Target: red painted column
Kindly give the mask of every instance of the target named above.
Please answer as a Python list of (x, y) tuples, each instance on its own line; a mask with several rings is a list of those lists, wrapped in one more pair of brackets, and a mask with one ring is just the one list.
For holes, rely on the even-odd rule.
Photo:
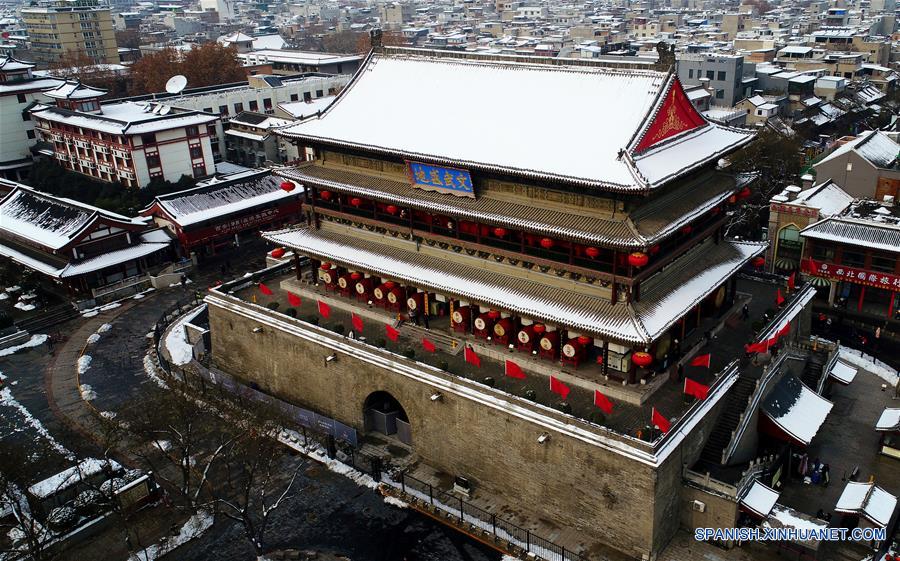
[(865, 293), (865, 286), (861, 286), (860, 295), (858, 301), (858, 306), (857, 311), (861, 313), (862, 309)]

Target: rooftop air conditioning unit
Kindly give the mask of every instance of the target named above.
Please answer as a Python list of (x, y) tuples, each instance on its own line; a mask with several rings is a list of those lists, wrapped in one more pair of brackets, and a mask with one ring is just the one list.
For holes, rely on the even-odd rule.
[(706, 508), (706, 504), (704, 502), (697, 500), (693, 500), (692, 503), (692, 510), (697, 512), (704, 513)]

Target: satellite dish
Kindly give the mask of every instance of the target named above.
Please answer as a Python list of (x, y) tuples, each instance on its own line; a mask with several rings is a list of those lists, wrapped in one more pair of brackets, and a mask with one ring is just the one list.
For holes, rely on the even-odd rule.
[(171, 94), (178, 94), (183, 91), (187, 84), (187, 80), (185, 76), (181, 75), (175, 75), (168, 80), (165, 87), (166, 91)]
[(161, 115), (167, 115), (171, 110), (171, 106), (161, 106), (159, 113)]

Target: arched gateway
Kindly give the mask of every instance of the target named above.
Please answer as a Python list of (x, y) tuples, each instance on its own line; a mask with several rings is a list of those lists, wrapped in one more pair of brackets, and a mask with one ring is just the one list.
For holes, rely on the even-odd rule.
[(366, 431), (372, 431), (396, 438), (405, 444), (411, 445), (411, 430), (408, 417), (400, 402), (389, 393), (384, 391), (377, 391), (370, 394), (366, 399), (363, 407)]

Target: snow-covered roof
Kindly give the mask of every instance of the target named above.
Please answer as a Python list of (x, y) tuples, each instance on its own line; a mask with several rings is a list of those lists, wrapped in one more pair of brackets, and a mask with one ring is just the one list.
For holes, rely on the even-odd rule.
[(767, 518), (778, 500), (780, 494), (776, 491), (757, 480), (755, 480), (746, 490), (743, 495), (739, 500), (740, 504), (761, 518)]
[(252, 49), (257, 50), (263, 50), (267, 49), (278, 50), (285, 48), (287, 44), (283, 37), (278, 34), (272, 34), (270, 35), (256, 36), (252, 38)]
[(845, 385), (850, 384), (856, 377), (858, 369), (848, 364), (838, 360), (833, 366), (829, 372), (829, 376), (833, 377), (839, 382)]
[[(828, 527), (828, 523), (824, 521), (794, 510), (783, 505), (775, 504), (772, 509), (767, 520), (763, 522), (763, 526), (769, 528), (790, 528), (807, 531), (807, 532), (823, 530)], [(808, 542), (800, 542), (808, 545)]]
[(270, 135), (268, 134), (258, 134), (240, 130), (234, 129), (229, 129), (223, 132), (227, 135), (247, 139), (259, 142), (262, 142), (268, 139)]
[(35, 107), (31, 112), (38, 118), (62, 124), (118, 135), (128, 134), (133, 135), (152, 133), (189, 126), (197, 126), (213, 122), (220, 118), (216, 115), (166, 105), (167, 111), (165, 115), (154, 112), (153, 108), (163, 104), (154, 104), (125, 101), (125, 102), (103, 105), (101, 114), (76, 111), (45, 105)]
[(816, 434), (833, 407), (832, 403), (807, 387), (791, 374), (786, 374), (766, 398), (763, 404), (763, 413), (789, 436), (804, 445), (808, 445)]
[(842, 189), (838, 184), (831, 180), (828, 180), (805, 190), (801, 191), (791, 203), (817, 209), (821, 217), (829, 217), (837, 214), (847, 209), (854, 199), (854, 197)]
[(16, 188), (0, 201), (0, 230), (12, 236), (25, 239), (50, 249), (55, 250), (64, 247), (93, 224), (100, 217), (124, 225), (137, 225), (143, 223), (120, 215), (68, 199), (51, 196), (17, 184)]
[(223, 182), (169, 194), (158, 197), (142, 214), (150, 214), (156, 205), (176, 223), (183, 227), (214, 219), (222, 219), (232, 214), (252, 208), (277, 202), (296, 196), (300, 191), (286, 192), (280, 188), (280, 178), (272, 175), (257, 173), (255, 177), (237, 182)]
[[(500, 61), (482, 57), (395, 48), (391, 54), (371, 54), (338, 99), (321, 115), (287, 127), (277, 132), (286, 136), (474, 168), (585, 184), (621, 191), (642, 191), (657, 187), (701, 165), (711, 162), (752, 139), (752, 133), (708, 123), (691, 107), (683, 109), (697, 125), (688, 124), (675, 110), (674, 100), (665, 115), (654, 113), (682, 92), (678, 80), (662, 72), (581, 65), (543, 64), (529, 58)], [(659, 123), (661, 131), (681, 131), (637, 151), (651, 125)]]
[(881, 168), (891, 168), (896, 162), (900, 153), (900, 145), (882, 132), (877, 130), (873, 130), (862, 134), (854, 140), (846, 143), (818, 162), (813, 166), (816, 167), (844, 155), (848, 152), (854, 151), (875, 166)]
[(285, 102), (277, 104), (283, 111), (289, 114), (295, 119), (302, 119), (313, 115), (319, 112), (327, 109), (336, 98), (336, 96), (326, 96), (309, 101)]
[(0, 57), (0, 72), (8, 72), (26, 70), (34, 68), (35, 64), (18, 60), (11, 55)]
[(239, 43), (252, 42), (253, 38), (241, 32), (236, 32), (226, 36), (220, 37), (217, 41), (227, 45), (233, 43)]
[(78, 483), (84, 479), (95, 475), (108, 468), (114, 472), (120, 470), (121, 466), (115, 460), (105, 459), (88, 458), (65, 470), (36, 483), (29, 487), (28, 491), (33, 496), (41, 499), (46, 498), (62, 491)]
[(580, 291), (565, 289), (490, 270), (458, 260), (448, 260), (417, 251), (414, 244), (407, 250), (335, 232), (297, 228), (263, 233), (263, 237), (272, 242), (327, 261), (332, 261), (382, 277), (433, 289), (437, 292), (540, 320), (629, 343), (649, 343), (657, 338), (694, 305), (708, 295), (752, 257), (765, 249), (765, 244), (705, 244), (676, 260), (673, 270), (666, 268), (666, 277), (673, 282), (652, 282), (658, 275), (646, 283), (651, 285), (638, 304), (611, 304), (608, 299)]
[(897, 505), (898, 501), (896, 497), (873, 483), (858, 482), (848, 481), (835, 507), (836, 512), (848, 514), (857, 514), (863, 516), (876, 527), (885, 527), (889, 522)]
[(67, 278), (76, 276), (99, 270), (147, 256), (164, 249), (170, 245), (170, 240), (162, 243), (141, 243), (121, 249), (112, 251), (78, 262), (72, 263), (63, 269), (60, 274), (60, 278)]
[(106, 94), (106, 90), (91, 87), (83, 84), (79, 81), (71, 81), (67, 80), (56, 88), (44, 92), (44, 95), (56, 99), (68, 99), (73, 100), (90, 99), (100, 97)]
[(57, 87), (64, 82), (61, 78), (39, 78), (0, 83), (0, 95), (19, 92), (32, 91), (42, 91), (52, 89)]
[(885, 408), (876, 423), (876, 431), (900, 431), (900, 408)]
[(900, 253), (900, 226), (844, 216), (832, 216), (809, 226), (801, 231), (801, 237), (845, 243), (862, 247), (869, 247), (889, 252)]

